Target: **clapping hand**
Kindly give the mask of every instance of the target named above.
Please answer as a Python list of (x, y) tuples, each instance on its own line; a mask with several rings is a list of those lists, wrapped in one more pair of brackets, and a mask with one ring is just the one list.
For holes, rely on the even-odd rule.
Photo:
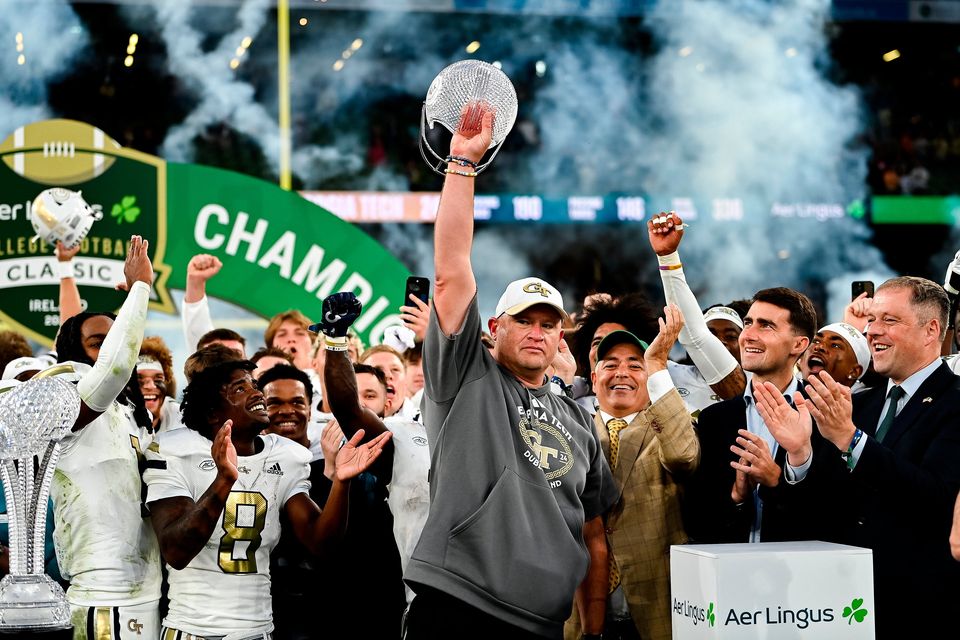
[(365, 433), (363, 429), (358, 429), (350, 440), (341, 447), (337, 455), (336, 466), (336, 478), (341, 481), (348, 480), (357, 476), (370, 467), (382, 452), (384, 447), (392, 436), (391, 431), (386, 431), (365, 444), (359, 445)]
[(789, 465), (799, 466), (806, 462), (812, 451), (811, 441), (812, 425), (810, 411), (803, 396), (798, 392), (793, 395), (796, 408), (790, 405), (774, 384), (770, 382), (754, 384), (754, 395), (758, 412), (769, 430), (779, 444), (787, 453)]

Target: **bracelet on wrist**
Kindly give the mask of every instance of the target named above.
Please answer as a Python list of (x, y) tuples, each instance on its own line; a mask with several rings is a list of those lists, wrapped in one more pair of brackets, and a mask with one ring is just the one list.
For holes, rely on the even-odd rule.
[(448, 168), (443, 172), (447, 174), (452, 174), (461, 176), (473, 178), (477, 176), (478, 172), (474, 171), (466, 172)]
[(69, 278), (75, 278), (72, 259), (64, 262), (58, 262), (58, 266), (59, 274), (61, 280)]
[(445, 158), (445, 162), (450, 163), (454, 163), (459, 165), (463, 167), (469, 167), (474, 170), (478, 169), (477, 168), (477, 164), (469, 159), (462, 156), (449, 155)]

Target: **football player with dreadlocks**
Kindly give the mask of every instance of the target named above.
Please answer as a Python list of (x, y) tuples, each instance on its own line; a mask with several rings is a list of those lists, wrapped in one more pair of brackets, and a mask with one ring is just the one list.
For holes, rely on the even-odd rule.
[(61, 441), (61, 454), (51, 490), (56, 528), (54, 537), (63, 576), (72, 583), (66, 594), (71, 607), (75, 638), (139, 638), (159, 636), (160, 561), (156, 537), (142, 505), (141, 458), (149, 432), (141, 428), (151, 426), (134, 372), (142, 339), (153, 274), (147, 241), (132, 235), (124, 267), (128, 295), (119, 313), (80, 313), (63, 323), (56, 345), (60, 364), (38, 375), (58, 375), (75, 381), (82, 401), (80, 414), (71, 433)]

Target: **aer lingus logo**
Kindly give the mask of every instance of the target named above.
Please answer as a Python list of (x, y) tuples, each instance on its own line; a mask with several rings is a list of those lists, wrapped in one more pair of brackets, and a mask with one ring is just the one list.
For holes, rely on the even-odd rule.
[(710, 602), (706, 613), (706, 617), (710, 627), (713, 627), (715, 624), (715, 618), (714, 603)]
[(863, 598), (857, 598), (852, 600), (850, 606), (844, 607), (842, 614), (843, 618), (848, 618), (848, 625), (851, 624), (854, 619), (859, 623), (863, 622), (869, 611), (861, 607), (863, 604)]

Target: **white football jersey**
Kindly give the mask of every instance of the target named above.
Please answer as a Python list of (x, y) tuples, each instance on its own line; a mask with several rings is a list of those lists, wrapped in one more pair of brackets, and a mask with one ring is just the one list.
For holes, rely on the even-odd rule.
[(169, 397), (166, 397), (160, 409), (160, 419), (155, 430), (157, 434), (182, 428), (184, 428), (181, 419), (181, 414), (180, 403)]
[(430, 455), (425, 427), (419, 422), (392, 417), (384, 420), (384, 424), (393, 434), (392, 440), (394, 447), (392, 477), (388, 486), (388, 504), (394, 519), (394, 534), (401, 560), (401, 567), (404, 571), (418, 541), (429, 511), (429, 489), (428, 476), (430, 465)]
[[(136, 426), (129, 411), (115, 402), (105, 412), (78, 432), (70, 432), (61, 442), (61, 453), (51, 488), (55, 523), (54, 540), (61, 574), (72, 583), (67, 593), (69, 603), (80, 606), (126, 606), (146, 603), (160, 599), (161, 572), (159, 547), (148, 514), (143, 508), (143, 488), (139, 464), (147, 433)], [(63, 363), (74, 369), (62, 377), (75, 380), (90, 368), (78, 363)]]
[[(280, 513), (288, 499), (299, 493), (309, 493), (309, 451), (297, 443), (273, 434), (260, 435), (264, 449), (255, 455), (238, 457), (239, 478), (232, 489), (219, 524), (204, 547), (183, 570), (168, 569), (170, 607), (163, 625), (196, 635), (225, 635), (243, 632), (267, 632), (273, 629), (270, 590), (270, 554), (280, 537)], [(212, 442), (192, 429), (184, 428), (160, 434), (146, 453), (149, 465), (143, 476), (148, 488), (147, 504), (161, 499), (184, 496), (198, 501), (216, 477), (216, 465), (211, 456)]]
[(673, 382), (692, 417), (696, 418), (701, 410), (721, 400), (719, 396), (714, 392), (695, 366), (679, 364), (668, 360), (667, 369)]

